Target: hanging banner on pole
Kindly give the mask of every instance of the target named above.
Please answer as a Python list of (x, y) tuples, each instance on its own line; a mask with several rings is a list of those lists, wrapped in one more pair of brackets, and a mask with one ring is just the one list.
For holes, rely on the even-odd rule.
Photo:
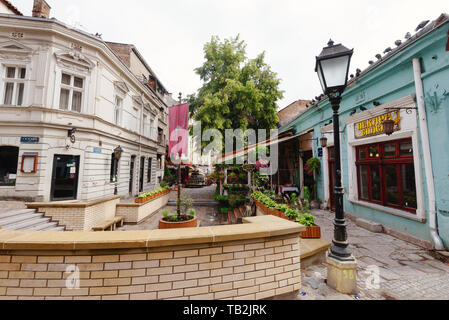
[(177, 159), (184, 157), (188, 157), (188, 138), (189, 134), (188, 131), (189, 109), (189, 104), (180, 104), (182, 105), (173, 106), (169, 108), (169, 155), (172, 160)]

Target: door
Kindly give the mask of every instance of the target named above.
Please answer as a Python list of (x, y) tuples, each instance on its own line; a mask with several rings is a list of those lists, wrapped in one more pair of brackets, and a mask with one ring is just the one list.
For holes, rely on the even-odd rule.
[(77, 193), (79, 174), (79, 164), (80, 158), (79, 156), (65, 155), (54, 155), (52, 179), (51, 192), (51, 201), (56, 201), (77, 200)]
[(135, 160), (137, 158), (134, 156), (131, 157), (130, 166), (129, 191), (129, 193), (132, 197), (133, 193), (134, 175)]
[(145, 161), (145, 157), (141, 157), (140, 162), (140, 171), (139, 188), (139, 192), (141, 193), (143, 192), (144, 182), (144, 173)]
[(335, 211), (335, 206), (336, 202), (335, 195), (335, 151), (334, 147), (330, 147), (332, 148), (328, 148), (328, 158), (329, 178), (329, 189), (330, 203), (330, 207), (331, 211)]

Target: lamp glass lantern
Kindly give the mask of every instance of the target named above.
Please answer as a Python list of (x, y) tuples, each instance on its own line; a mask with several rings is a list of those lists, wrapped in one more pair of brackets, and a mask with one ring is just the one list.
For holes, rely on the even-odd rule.
[(395, 123), (394, 120), (387, 120), (383, 122), (384, 128), (384, 132), (387, 136), (391, 136), (394, 132)]
[(328, 139), (325, 137), (323, 137), (320, 139), (321, 145), (322, 148), (326, 148), (327, 146)]
[(316, 66), (315, 71), (317, 72), (324, 94), (328, 95), (332, 93), (337, 93), (342, 94), (346, 87), (349, 71), (350, 63), (353, 53), (353, 49), (351, 50), (340, 44), (335, 45), (331, 39), (321, 53), (316, 59)]
[(114, 155), (117, 160), (120, 160), (121, 156), (122, 156), (123, 150), (121, 147), (122, 146), (118, 146), (114, 151)]

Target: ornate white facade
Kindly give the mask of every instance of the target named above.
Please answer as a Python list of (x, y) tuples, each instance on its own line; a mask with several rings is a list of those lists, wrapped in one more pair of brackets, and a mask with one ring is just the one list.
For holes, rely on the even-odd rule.
[[(90, 200), (113, 195), (116, 188), (119, 195), (126, 196), (148, 191), (158, 186), (163, 175), (168, 133), (168, 107), (175, 103), (168, 92), (153, 87), (148, 79), (158, 80), (135, 48), (130, 54), (132, 58), (126, 61), (102, 39), (69, 27), (57, 20), (15, 16), (0, 13), (0, 199), (16, 198), (31, 201)], [(123, 150), (115, 176), (113, 152), (120, 146)], [(71, 189), (73, 181), (73, 197), (67, 188)], [(17, 167), (14, 173), (14, 161), (17, 160)], [(58, 195), (57, 188), (64, 189)], [(138, 69), (142, 74), (132, 73)]]

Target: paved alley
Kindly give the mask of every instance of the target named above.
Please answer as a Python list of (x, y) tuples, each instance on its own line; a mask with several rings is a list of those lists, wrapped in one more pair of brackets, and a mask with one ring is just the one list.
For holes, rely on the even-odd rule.
[[(427, 250), (407, 242), (395, 238), (385, 234), (376, 234), (356, 226), (352, 221), (347, 219), (350, 248), (358, 262), (358, 282), (359, 294), (355, 296), (342, 295), (326, 286), (325, 281), (327, 273), (327, 268), (325, 264), (313, 266), (303, 271), (303, 287), (301, 294), (296, 299), (304, 300), (327, 299), (395, 300), (449, 300), (449, 266), (432, 257)], [(316, 218), (316, 223), (321, 226), (323, 237), (331, 243), (333, 236), (333, 224), (334, 214), (326, 211), (314, 211), (313, 214)], [(379, 278), (377, 282), (377, 270)]]

